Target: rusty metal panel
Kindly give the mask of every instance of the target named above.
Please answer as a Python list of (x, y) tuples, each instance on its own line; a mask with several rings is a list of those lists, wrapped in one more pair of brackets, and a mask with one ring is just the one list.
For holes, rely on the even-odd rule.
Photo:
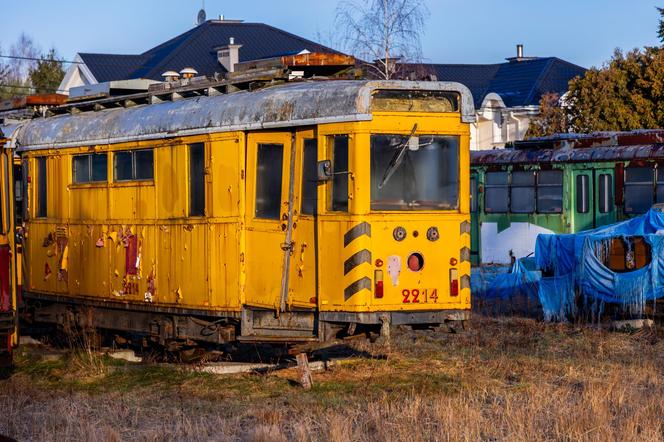
[(620, 161), (651, 159), (664, 159), (664, 144), (652, 144), (650, 145), (636, 145), (595, 147), (548, 149), (516, 149), (510, 148), (485, 151), (471, 151), (471, 166), (492, 165), (521, 164), (579, 162)]
[(461, 99), (461, 117), (464, 122), (474, 121), (475, 115), (472, 98), (469, 90), (461, 84), (448, 82), (372, 81), (323, 81), (294, 83), (271, 87), (252, 92), (240, 92), (215, 96), (204, 96), (148, 105), (59, 116), (32, 120), (23, 125), (17, 136), (21, 151), (45, 148), (70, 147), (105, 144), (219, 132), (300, 126), (335, 122), (371, 120), (371, 98), (374, 91), (386, 89), (448, 91), (460, 93)]

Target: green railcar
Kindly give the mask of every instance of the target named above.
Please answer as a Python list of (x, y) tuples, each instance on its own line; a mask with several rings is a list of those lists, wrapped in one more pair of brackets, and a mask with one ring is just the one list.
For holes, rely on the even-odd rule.
[(630, 132), (583, 134), (569, 134), (513, 143), (508, 148), (471, 152), (471, 258), (473, 265), (492, 264), (510, 264), (513, 260), (534, 254), (536, 236), (541, 233), (573, 233), (605, 225), (644, 213), (654, 204), (664, 202), (664, 130), (643, 130)]

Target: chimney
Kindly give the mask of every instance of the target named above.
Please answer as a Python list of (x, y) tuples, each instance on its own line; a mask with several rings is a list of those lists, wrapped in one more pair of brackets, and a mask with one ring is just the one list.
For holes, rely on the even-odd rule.
[(199, 72), (192, 67), (185, 67), (179, 72), (183, 79), (187, 79), (195, 77), (198, 73)]
[(165, 82), (171, 82), (178, 81), (180, 77), (180, 75), (178, 72), (171, 70), (165, 72), (161, 75)]
[(534, 56), (525, 56), (524, 53), (524, 45), (522, 44), (517, 44), (516, 47), (516, 56), (507, 58), (505, 59), (511, 63), (515, 63), (529, 61), (538, 59), (538, 57)]
[(228, 45), (219, 47), (217, 49), (217, 55), (219, 63), (229, 72), (235, 72), (235, 66), (239, 61), (239, 49), (243, 46), (240, 44), (236, 44), (234, 37), (230, 37)]

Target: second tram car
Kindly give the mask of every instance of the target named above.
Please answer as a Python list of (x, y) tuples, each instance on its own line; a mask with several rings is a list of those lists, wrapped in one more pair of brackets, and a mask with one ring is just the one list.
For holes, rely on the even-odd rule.
[(541, 233), (573, 233), (620, 221), (646, 212), (654, 203), (664, 203), (664, 130), (642, 130), (631, 132), (580, 134), (568, 134), (517, 142), (509, 148), (471, 152), (471, 178), (472, 257), (473, 265), (488, 264), (509, 264), (514, 259), (534, 254), (536, 237)]
[(25, 243), (24, 298), (34, 321), (143, 334), (161, 343), (190, 339), (218, 343), (237, 341), (296, 342), (326, 340), (339, 332), (350, 334), (371, 330), (389, 331), (390, 324), (427, 325), (467, 319), (470, 307), (469, 123), (475, 118), (469, 89), (457, 83), (388, 81), (320, 81), (284, 84), (263, 89), (36, 119), (23, 124), (16, 137), (23, 163)]

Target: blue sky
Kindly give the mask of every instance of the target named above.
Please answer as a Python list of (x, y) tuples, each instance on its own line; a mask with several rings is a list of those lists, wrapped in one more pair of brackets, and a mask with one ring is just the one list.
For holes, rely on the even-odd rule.
[[(446, 63), (494, 63), (514, 54), (516, 43), (524, 43), (526, 55), (556, 56), (586, 67), (600, 64), (609, 58), (615, 48), (627, 49), (657, 44), (656, 29), (658, 21), (656, 2), (640, 0), (426, 0), (430, 13), (422, 43), (426, 61)], [(28, 33), (44, 50), (54, 45), (65, 59), (71, 59), (78, 52), (140, 53), (192, 27), (202, 0), (0, 0), (0, 12), (3, 18), (0, 28), (0, 43), (3, 54), (22, 31)], [(311, 39), (331, 34), (336, 0), (204, 0), (208, 18), (223, 14), (227, 17), (269, 24)]]

